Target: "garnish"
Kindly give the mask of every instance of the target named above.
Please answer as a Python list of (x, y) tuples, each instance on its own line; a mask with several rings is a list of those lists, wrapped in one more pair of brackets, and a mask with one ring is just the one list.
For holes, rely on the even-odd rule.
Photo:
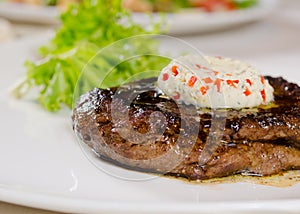
[(244, 92), (245, 96), (250, 96), (252, 93), (248, 87), (246, 87), (246, 90)]
[(188, 84), (189, 87), (193, 87), (197, 80), (198, 79), (194, 76), (193, 76), (189, 79)]
[(265, 80), (263, 76), (260, 76), (261, 83), (264, 84), (265, 84)]
[(251, 87), (252, 85), (252, 81), (250, 79), (246, 79), (246, 81)]
[(206, 83), (206, 84), (213, 83), (213, 80), (209, 77), (201, 79)]
[(266, 103), (266, 93), (264, 89), (261, 91), (261, 95), (264, 103), (265, 101)]
[(236, 88), (238, 87), (235, 85), (239, 83), (239, 80), (226, 80), (226, 83), (230, 86)]
[(164, 73), (162, 77), (163, 81), (167, 81), (169, 79), (169, 75), (166, 73)]
[(219, 78), (217, 78), (214, 83), (214, 85), (216, 85), (218, 93), (219, 92), (221, 92), (221, 85), (224, 80), (223, 80)]
[(202, 86), (201, 85), (200, 90), (203, 96), (204, 95), (206, 94), (208, 89), (209, 89), (209, 86)]
[[(40, 53), (43, 60), (37, 63), (27, 61), (25, 65), (27, 69), (26, 78), (13, 90), (13, 94), (17, 97), (22, 97), (28, 90), (34, 86), (38, 86), (39, 92), (38, 100), (43, 107), (50, 111), (58, 111), (63, 105), (72, 106), (74, 89), (84, 66), (100, 49), (114, 42), (134, 35), (160, 33), (160, 23), (153, 23), (152, 30), (146, 31), (139, 25), (133, 23), (130, 14), (121, 8), (121, 0), (96, 0), (92, 1), (88, 0), (84, 0), (79, 4), (71, 5), (67, 11), (61, 15), (62, 26), (58, 30), (49, 45), (40, 48)], [(118, 67), (114, 75), (114, 81), (107, 81), (102, 84), (108, 87), (118, 85), (129, 77), (142, 70), (155, 69), (160, 68), (167, 63), (165, 59), (146, 56), (142, 56), (138, 62), (132, 63), (127, 63)], [(146, 44), (140, 44), (143, 48), (151, 50), (158, 50), (157, 41), (153, 40)], [(97, 66), (106, 66), (110, 59), (99, 59), (102, 61), (97, 62)], [(133, 51), (134, 47), (129, 47), (128, 52)], [(95, 77), (90, 78), (95, 80)]]
[(177, 66), (173, 66), (172, 68), (172, 72), (174, 76), (177, 76), (178, 74), (178, 69), (177, 71), (178, 67)]
[[(191, 104), (200, 108), (214, 108), (237, 109), (258, 107), (262, 104), (266, 105), (274, 100), (274, 90), (270, 84), (255, 67), (241, 61), (227, 58), (204, 56), (206, 62), (202, 64), (193, 61), (193, 69), (186, 68), (178, 63), (176, 59), (172, 60), (161, 72), (158, 78), (158, 88), (162, 90), (167, 96), (174, 97), (174, 93), (177, 92), (181, 94), (177, 101), (190, 105)], [(181, 62), (190, 62), (195, 59), (195, 55), (187, 55), (180, 58)], [(163, 81), (165, 73), (169, 74), (171, 78), (167, 80), (168, 82)], [(178, 70), (181, 74), (177, 76), (173, 75), (172, 70)]]

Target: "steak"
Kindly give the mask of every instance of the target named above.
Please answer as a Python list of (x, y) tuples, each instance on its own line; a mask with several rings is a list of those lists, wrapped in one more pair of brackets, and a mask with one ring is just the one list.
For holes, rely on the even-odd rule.
[(96, 88), (80, 97), (73, 111), (73, 128), (78, 138), (88, 145), (102, 159), (123, 167), (135, 170), (169, 175), (186, 178), (190, 180), (200, 180), (239, 174), (263, 176), (277, 174), (289, 170), (295, 170), (300, 169), (300, 87), (281, 78), (268, 77), (265, 77), (274, 88), (275, 101), (269, 105), (256, 108), (236, 110), (232, 109), (225, 110), (197, 109), (193, 106), (178, 103), (166, 96), (156, 88), (156, 79), (152, 78), (126, 84), (116, 88), (102, 89)]

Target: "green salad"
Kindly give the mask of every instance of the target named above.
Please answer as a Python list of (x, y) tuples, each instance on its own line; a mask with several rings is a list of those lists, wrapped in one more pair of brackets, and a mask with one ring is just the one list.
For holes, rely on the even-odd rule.
[[(55, 36), (48, 45), (41, 47), (39, 51), (42, 59), (38, 62), (27, 61), (25, 65), (27, 69), (25, 78), (13, 91), (15, 96), (20, 97), (33, 87), (39, 91), (38, 102), (46, 109), (50, 111), (58, 111), (64, 104), (72, 108), (73, 97), (74, 91), (78, 80), (84, 67), (95, 54), (102, 48), (118, 40), (137, 35), (160, 33), (160, 24), (153, 22), (151, 30), (145, 30), (140, 26), (132, 22), (130, 14), (123, 9), (121, 5), (121, 0), (84, 0), (79, 4), (70, 6), (68, 10), (60, 16), (62, 25), (57, 31)], [(116, 86), (130, 76), (144, 69), (148, 69), (152, 66), (167, 62), (163, 59), (157, 58), (151, 58), (147, 56), (143, 56), (137, 61), (131, 62), (120, 65), (115, 69), (114, 78), (107, 79), (103, 84), (107, 87)], [(143, 44), (136, 44), (146, 49), (154, 50), (158, 49), (158, 45), (154, 41)], [(107, 66), (107, 59), (98, 59), (97, 66)], [(133, 48), (129, 46), (128, 52)]]

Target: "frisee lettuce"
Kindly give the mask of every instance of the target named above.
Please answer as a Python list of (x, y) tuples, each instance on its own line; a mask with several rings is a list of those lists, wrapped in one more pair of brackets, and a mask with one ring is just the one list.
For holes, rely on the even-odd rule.
[[(68, 10), (61, 15), (61, 20), (62, 24), (49, 44), (40, 48), (40, 54), (43, 59), (39, 62), (26, 61), (25, 65), (27, 69), (26, 74), (26, 78), (13, 90), (14, 96), (21, 97), (34, 86), (39, 90), (38, 101), (47, 111), (57, 111), (64, 105), (72, 108), (74, 90), (82, 70), (89, 60), (102, 48), (118, 40), (136, 35), (160, 33), (161, 28), (160, 23), (152, 23), (152, 30), (146, 30), (142, 27), (132, 22), (130, 14), (121, 8), (121, 0), (84, 0), (79, 4), (71, 5)], [(142, 56), (138, 61), (126, 63), (117, 67), (112, 78), (108, 78), (103, 84), (107, 87), (120, 84), (125, 79), (141, 70), (146, 69), (154, 65), (161, 65), (167, 63), (165, 59), (159, 58), (150, 58), (147, 56)], [(154, 49), (159, 47), (152, 42), (143, 44), (143, 48)], [(106, 59), (99, 59), (96, 66), (106, 66)]]

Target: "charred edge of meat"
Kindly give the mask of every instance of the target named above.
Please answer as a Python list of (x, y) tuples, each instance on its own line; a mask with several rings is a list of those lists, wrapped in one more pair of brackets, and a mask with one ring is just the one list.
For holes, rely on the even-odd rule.
[[(197, 162), (205, 145), (211, 126), (211, 110), (206, 109), (195, 112), (194, 106), (184, 106), (188, 118), (182, 119), (179, 111), (180, 107), (173, 101), (156, 90), (154, 83), (156, 79), (149, 79), (106, 90), (96, 89), (81, 96), (72, 116), (74, 130), (78, 137), (92, 148), (102, 159), (125, 168), (141, 171), (183, 177), (193, 180), (226, 176), (239, 173), (239, 174), (268, 175), (291, 169), (300, 169), (300, 114), (300, 89), (298, 85), (288, 82), (282, 78), (265, 77), (275, 89), (275, 102), (268, 107), (262, 106), (256, 109), (227, 110), (226, 126), (223, 137), (217, 150), (207, 164), (200, 166)], [(117, 95), (121, 95), (116, 104), (120, 109), (118, 121), (122, 122), (125, 113), (122, 109), (129, 110), (130, 124), (137, 132), (146, 133), (149, 129), (149, 118), (152, 112), (160, 111), (167, 119), (166, 131), (162, 134), (164, 139), (156, 139), (153, 143), (136, 144), (124, 139), (114, 130), (118, 124), (113, 124), (111, 114), (111, 102)], [(163, 171), (164, 166), (167, 162), (156, 163), (148, 165), (138, 165), (133, 161), (140, 160), (147, 160), (171, 150), (182, 130), (181, 123), (184, 123), (191, 127), (199, 125), (199, 131), (196, 142), (189, 155), (178, 165), (169, 171)], [(130, 93), (136, 93), (136, 98), (127, 106), (125, 100)], [(107, 148), (116, 152), (125, 159), (119, 157), (107, 152)], [(188, 134), (187, 129), (182, 132)], [(218, 110), (213, 113), (218, 115)]]

